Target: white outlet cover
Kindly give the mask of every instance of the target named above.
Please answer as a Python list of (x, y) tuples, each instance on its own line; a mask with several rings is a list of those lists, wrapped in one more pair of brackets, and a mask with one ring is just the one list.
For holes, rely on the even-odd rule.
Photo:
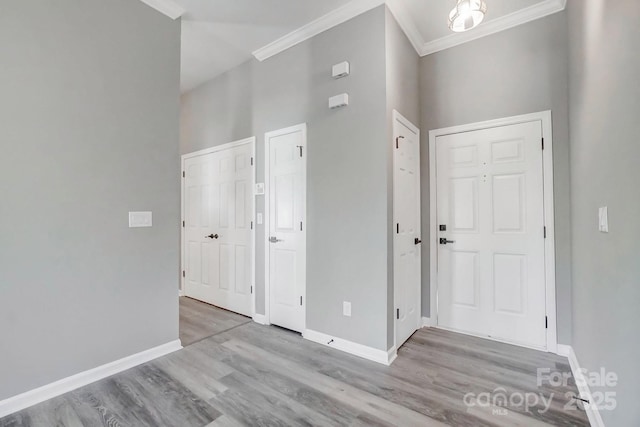
[(129, 212), (129, 227), (132, 228), (148, 227), (152, 227), (152, 212), (146, 211), (144, 212)]
[(258, 195), (264, 195), (265, 193), (265, 184), (263, 183), (256, 183), (255, 186), (255, 194)]
[(608, 207), (600, 207), (599, 210), (599, 231), (604, 233), (608, 233), (609, 232), (608, 223)]

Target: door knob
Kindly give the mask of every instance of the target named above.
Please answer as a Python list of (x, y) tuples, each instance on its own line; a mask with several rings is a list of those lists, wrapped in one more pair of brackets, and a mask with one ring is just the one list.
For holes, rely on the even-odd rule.
[(204, 237), (207, 238), (214, 239), (218, 239), (219, 237), (219, 235), (217, 234), (211, 234), (207, 236)]
[(449, 240), (448, 240), (445, 238), (440, 238), (439, 244), (440, 243), (441, 245), (445, 245), (449, 243), (455, 243), (455, 241)]
[(414, 244), (417, 245), (422, 243), (422, 240), (418, 238), (415, 238), (414, 240)]
[(275, 243), (283, 241), (280, 239), (278, 239), (274, 236), (273, 236), (269, 238), (270, 243)]

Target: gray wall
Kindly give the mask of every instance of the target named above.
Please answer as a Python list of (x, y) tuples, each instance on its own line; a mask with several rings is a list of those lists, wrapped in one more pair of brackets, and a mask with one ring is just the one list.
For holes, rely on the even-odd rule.
[[(420, 75), (422, 150), (421, 154), (423, 234), (429, 230), (429, 181), (428, 132), (433, 129), (547, 110), (551, 110), (553, 115), (555, 231), (556, 235), (556, 270), (558, 337), (560, 343), (571, 343), (571, 281), (569, 141), (568, 122), (568, 53), (565, 16), (563, 12), (447, 50), (423, 57), (420, 66)], [(430, 316), (429, 269), (429, 246), (423, 244), (423, 315)]]
[[(613, 391), (617, 393), (617, 409), (613, 411), (600, 411), (607, 426), (640, 426), (640, 407), (637, 403), (637, 382), (640, 377), (640, 344), (637, 328), (640, 323), (640, 188), (640, 169), (637, 164), (640, 159), (640, 57), (637, 52), (640, 39), (640, 3), (636, 1), (589, 1), (570, 1), (568, 5), (570, 34), (571, 108), (570, 126), (571, 140), (571, 189), (573, 240), (573, 346), (581, 366), (595, 372), (604, 367), (607, 371), (617, 373), (619, 380), (617, 388), (592, 388), (592, 392)], [(598, 232), (598, 210), (599, 206), (608, 206), (610, 232), (606, 234)]]
[(393, 133), (392, 111), (396, 110), (416, 126), (420, 128), (419, 99), (419, 56), (387, 7), (385, 25), (386, 84), (387, 126), (387, 137), (386, 141), (388, 160), (387, 175), (388, 197), (389, 203), (387, 207), (388, 222), (387, 229), (388, 253), (388, 273), (387, 316), (387, 347), (391, 347), (395, 344), (394, 339), (395, 324), (394, 315), (393, 260), (393, 236), (394, 232), (393, 217)]
[[(385, 91), (385, 8), (379, 7), (262, 62), (251, 60), (182, 96), (181, 152), (186, 153), (252, 136), (257, 136), (257, 182), (264, 181), (264, 133), (304, 122), (308, 123), (308, 185), (307, 328), (383, 350), (387, 350), (387, 223), (387, 177), (385, 173), (387, 162)], [(256, 228), (256, 283), (257, 313), (264, 313), (264, 225)], [(351, 104), (345, 109), (330, 111), (327, 105), (328, 97), (348, 91)], [(351, 63), (352, 76), (338, 80), (331, 79), (331, 65), (345, 60)], [(342, 316), (342, 301), (352, 301), (352, 318)], [(264, 212), (264, 197), (258, 196), (256, 206), (258, 212)]]
[[(168, 19), (139, 2), (127, 0), (25, 0), (3, 3), (0, 18), (0, 138), (3, 148), (0, 160), (0, 334), (3, 343), (0, 355), (0, 400), (178, 338), (178, 308), (177, 293), (179, 249), (179, 173), (178, 152), (180, 23)], [(155, 227), (146, 229), (127, 229), (129, 210), (152, 210)]]

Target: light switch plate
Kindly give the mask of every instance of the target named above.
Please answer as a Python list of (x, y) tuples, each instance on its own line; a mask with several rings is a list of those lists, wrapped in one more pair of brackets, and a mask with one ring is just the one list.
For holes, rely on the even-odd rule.
[(609, 232), (608, 223), (608, 207), (600, 207), (599, 210), (599, 231), (604, 233), (608, 233)]
[(263, 214), (259, 212), (258, 214), (257, 212), (257, 224), (261, 225), (262, 223), (263, 225)]
[(255, 186), (255, 194), (258, 195), (264, 195), (265, 193), (265, 184), (263, 183), (256, 183)]
[(145, 211), (147, 212), (129, 212), (129, 227), (131, 228), (148, 227), (152, 227), (152, 212)]
[(346, 301), (344, 301), (343, 304), (343, 315), (349, 317), (351, 317), (351, 303)]

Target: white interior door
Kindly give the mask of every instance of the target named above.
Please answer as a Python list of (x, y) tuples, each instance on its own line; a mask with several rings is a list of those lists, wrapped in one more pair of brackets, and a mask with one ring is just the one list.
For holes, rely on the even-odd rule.
[(266, 134), (268, 154), (268, 228), (267, 232), (268, 242), (269, 313), (270, 323), (300, 332), (305, 328), (306, 250), (306, 125), (301, 125)]
[(252, 247), (253, 193), (254, 179), (252, 155), (253, 142), (233, 146), (229, 148), (184, 159), (185, 175), (184, 179), (185, 263), (185, 295), (250, 317), (253, 311), (252, 294), (253, 278)]
[(393, 175), (394, 185), (393, 207), (394, 217), (394, 276), (395, 324), (396, 348), (400, 347), (420, 326), (421, 320), (421, 242), (420, 211), (420, 137), (419, 130), (394, 110), (393, 130), (394, 136)]
[(543, 172), (542, 129), (540, 121), (436, 137), (438, 252), (438, 326), (542, 349), (546, 348)]

